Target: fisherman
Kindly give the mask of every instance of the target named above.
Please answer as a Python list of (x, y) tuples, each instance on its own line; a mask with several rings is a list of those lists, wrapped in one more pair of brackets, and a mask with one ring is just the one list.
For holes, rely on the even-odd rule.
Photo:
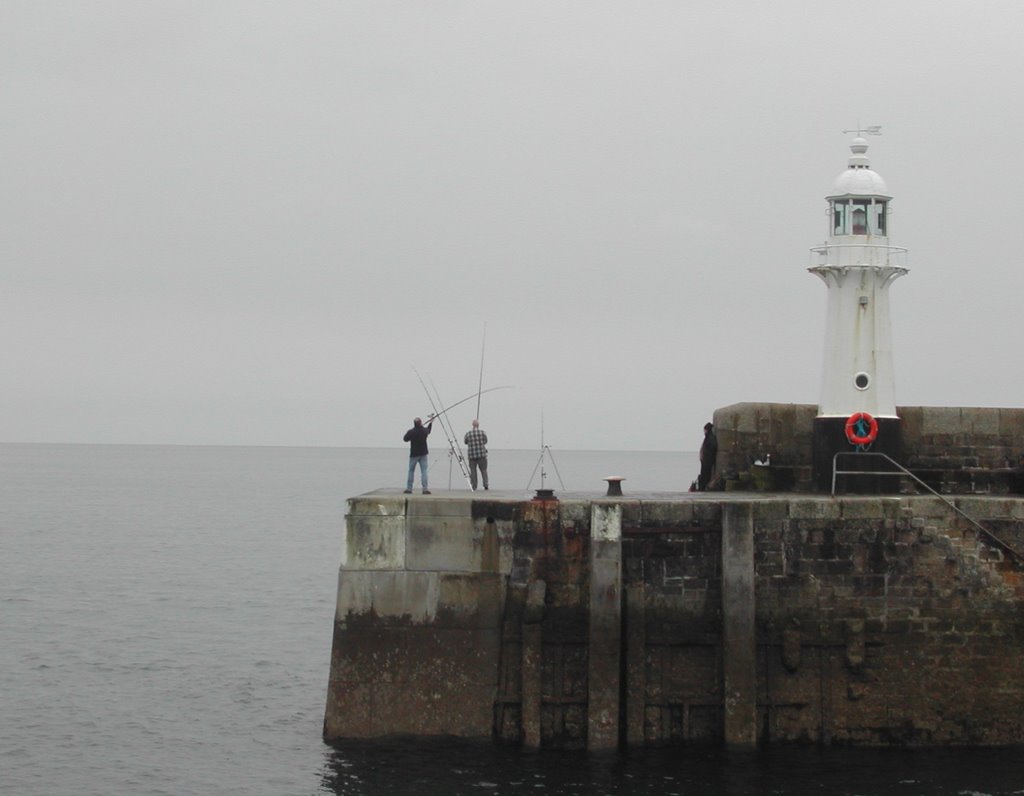
[(472, 429), (465, 434), (464, 443), (467, 447), (467, 455), (470, 467), (470, 478), (472, 490), (476, 491), (478, 482), (477, 473), (478, 466), (482, 477), (483, 489), (488, 491), (489, 487), (487, 464), (487, 452), (486, 445), (488, 441), (487, 435), (479, 426), (479, 421), (475, 418), (472, 422)]
[(700, 469), (697, 486), (697, 491), (706, 491), (711, 480), (715, 468), (718, 448), (717, 438), (714, 432), (713, 424), (709, 422), (704, 425), (704, 439), (699, 451)]
[(417, 417), (413, 420), (414, 425), (405, 433), (403, 440), (410, 443), (410, 452), (407, 483), (405, 494), (411, 494), (412, 490), (416, 465), (419, 463), (422, 492), (425, 496), (431, 494), (428, 489), (428, 451), (427, 438), (432, 429), (433, 417), (431, 417), (427, 425), (423, 425), (421, 418)]

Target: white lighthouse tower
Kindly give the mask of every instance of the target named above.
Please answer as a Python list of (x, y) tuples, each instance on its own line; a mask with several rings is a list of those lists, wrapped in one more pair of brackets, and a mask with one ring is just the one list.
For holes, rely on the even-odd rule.
[[(871, 169), (867, 155), (868, 144), (862, 134), (878, 134), (880, 128), (874, 127), (855, 131), (847, 169), (838, 176), (828, 202), (828, 242), (811, 250), (818, 263), (807, 270), (823, 279), (828, 289), (821, 394), (814, 430), (814, 479), (817, 487), (827, 489), (831, 481), (833, 456), (836, 452), (868, 449), (899, 457), (900, 427), (896, 412), (891, 337), (889, 289), (894, 281), (909, 271), (904, 265), (907, 250), (890, 245), (890, 205), (892, 198), (882, 177)], [(852, 442), (846, 428), (851, 417), (861, 420), (852, 436), (862, 443)]]

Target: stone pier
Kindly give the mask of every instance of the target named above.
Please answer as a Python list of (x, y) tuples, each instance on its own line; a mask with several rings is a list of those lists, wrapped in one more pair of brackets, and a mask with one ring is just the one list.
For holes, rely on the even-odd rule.
[(851, 497), (740, 492), (611, 496), (570, 492), (539, 501), (518, 493), (455, 493), (421, 496), (381, 490), (349, 499), (324, 729), (327, 741), (401, 734), (482, 737), (531, 747), (603, 750), (631, 746), (717, 742), (741, 747), (780, 742), (839, 743), (849, 745), (1019, 744), (1024, 735), (1024, 564), (993, 535), (1024, 549), (1024, 498), (1009, 496), (956, 496), (952, 500), (981, 530), (934, 496)]

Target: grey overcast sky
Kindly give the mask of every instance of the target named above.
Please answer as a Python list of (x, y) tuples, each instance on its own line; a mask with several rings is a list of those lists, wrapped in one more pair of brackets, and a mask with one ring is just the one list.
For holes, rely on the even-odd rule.
[[(898, 404), (1021, 406), (1024, 390), (1018, 343), (1024, 286), (1020, 141), (1024, 133), (1024, 2), (1004, 1), (550, 2), (227, 2), (1, 0), (0, 5), (0, 216), (0, 441), (361, 446), (398, 446), (413, 416), (431, 411), (413, 368), (430, 378), (448, 404), (477, 391), (485, 327), (484, 386), (515, 385), (483, 395), (480, 416), (494, 448), (534, 448), (544, 439), (554, 449), (694, 450), (714, 408), (742, 401), (818, 402), (826, 288), (808, 271), (808, 249), (826, 238), (825, 198), (849, 157), (847, 128), (883, 125), (868, 154), (894, 196), (891, 242), (909, 248), (910, 273), (891, 289)], [(476, 398), (452, 412), (456, 428), (468, 428)]]

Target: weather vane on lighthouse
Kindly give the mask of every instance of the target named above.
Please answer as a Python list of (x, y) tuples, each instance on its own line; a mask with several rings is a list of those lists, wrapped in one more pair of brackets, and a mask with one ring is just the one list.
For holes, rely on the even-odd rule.
[(876, 135), (881, 135), (881, 125), (873, 125), (863, 128), (859, 127), (855, 129), (849, 129), (841, 131), (844, 134), (848, 134), (853, 133), (859, 136), (863, 134)]
[(860, 127), (842, 132), (853, 135), (847, 169), (836, 178), (832, 192), (828, 197), (828, 236), (825, 243), (810, 250), (819, 263), (808, 270), (823, 280), (828, 289), (821, 395), (813, 435), (814, 482), (819, 489), (827, 489), (832, 477), (833, 459), (835, 453), (871, 449), (896, 457), (900, 447), (900, 421), (896, 413), (891, 336), (889, 289), (893, 281), (909, 271), (903, 264), (907, 250), (890, 244), (891, 229), (889, 211), (892, 198), (882, 177), (871, 168), (867, 154), (868, 144), (863, 135), (881, 135), (881, 126)]

